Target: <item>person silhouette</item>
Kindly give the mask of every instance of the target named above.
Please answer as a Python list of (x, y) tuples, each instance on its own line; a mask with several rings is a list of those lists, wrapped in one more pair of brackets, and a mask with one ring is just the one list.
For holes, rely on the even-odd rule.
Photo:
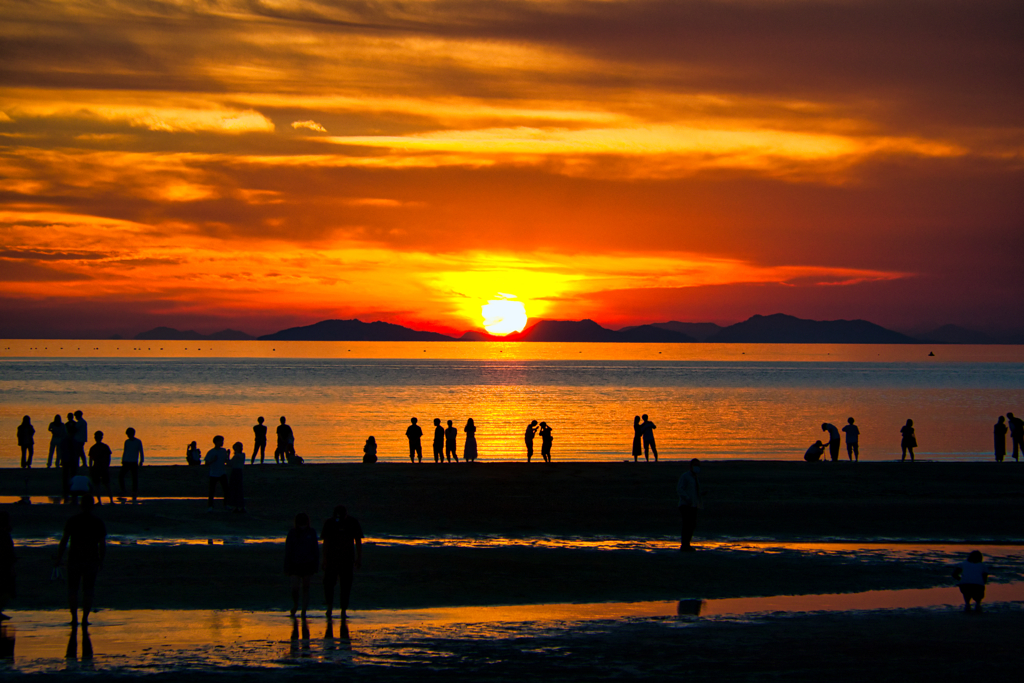
[(202, 464), (202, 453), (197, 444), (197, 441), (193, 441), (186, 447), (186, 461), (189, 466), (198, 466)]
[(525, 441), (527, 462), (531, 461), (534, 451), (533, 442), (538, 429), (538, 424), (537, 420), (533, 420), (527, 425), (524, 437)]
[(66, 429), (60, 414), (56, 414), (53, 421), (48, 425), (48, 430), (51, 434), (47, 464), (47, 468), (52, 467), (54, 459), (54, 454), (58, 453), (57, 461), (56, 465), (60, 468), (59, 446), (61, 439), (67, 434)]
[(975, 602), (975, 613), (982, 612), (981, 602), (984, 598), (985, 590), (989, 575), (981, 552), (975, 550), (969, 553), (967, 560), (960, 563), (953, 570), (953, 577), (958, 580), (958, 587), (965, 601), (964, 612), (971, 612), (971, 600)]
[(76, 425), (73, 416), (69, 415), (69, 419), (65, 424), (66, 432), (58, 448), (58, 458), (61, 468), (63, 501), (67, 503), (70, 499), (70, 481), (78, 472), (77, 442), (75, 436)]
[(301, 602), (301, 617), (305, 619), (309, 601), (309, 589), (312, 576), (317, 573), (319, 562), (319, 545), (316, 533), (310, 526), (310, 521), (307, 513), (297, 513), (293, 527), (286, 537), (284, 571), (292, 580), (291, 592), (292, 604), (290, 615), (294, 618)]
[(80, 585), (83, 593), (82, 606), (82, 624), (88, 624), (88, 618), (92, 608), (95, 582), (106, 551), (106, 531), (104, 523), (93, 514), (93, 499), (87, 496), (82, 498), (80, 512), (69, 519), (66, 524), (60, 541), (54, 567), (60, 567), (66, 549), (70, 546), (68, 553), (68, 600), (73, 624), (78, 624), (78, 591)]
[(275, 451), (275, 462), (284, 463), (291, 463), (295, 457), (294, 440), (294, 434), (291, 426), (287, 425), (285, 416), (281, 416), (279, 425), (276, 430), (277, 438), (277, 447)]
[(17, 429), (17, 438), (18, 444), (21, 450), (21, 467), (26, 469), (31, 468), (31, 464), (34, 454), (34, 439), (35, 429), (31, 422), (30, 416), (25, 415), (22, 422)]
[(422, 428), (418, 426), (416, 417), (412, 417), (410, 426), (406, 429), (406, 434), (409, 444), (409, 455), (411, 462), (416, 463), (418, 455), (419, 462), (422, 462), (422, 451), (421, 438), (423, 434)]
[(209, 466), (208, 487), (208, 512), (214, 512), (214, 497), (217, 485), (220, 484), (224, 498), (225, 508), (228, 504), (228, 484), (227, 469), (230, 456), (228, 450), (223, 448), (224, 436), (217, 435), (213, 439), (214, 448), (210, 449), (205, 456), (205, 463)]
[(1020, 418), (1015, 417), (1012, 412), (1008, 412), (1006, 416), (1012, 444), (1012, 456), (1014, 460), (1019, 462), (1019, 453), (1024, 450), (1024, 421)]
[(432, 445), (433, 455), (435, 463), (440, 463), (444, 462), (444, 435), (445, 429), (441, 425), (441, 420), (435, 417), (433, 421), (434, 427), (434, 433)]
[(466, 436), (464, 448), (464, 460), (471, 463), (475, 461), (478, 455), (477, 448), (476, 432), (477, 430), (473, 418), (469, 418), (464, 429)]
[(699, 512), (703, 507), (699, 481), (700, 465), (700, 460), (695, 458), (690, 461), (690, 469), (682, 474), (677, 483), (678, 508), (681, 516), (681, 543), (680, 550), (684, 552), (696, 551), (691, 544)]
[(370, 435), (367, 439), (364, 445), (363, 450), (364, 454), (362, 462), (368, 464), (377, 463), (377, 445), (374, 436)]
[[(98, 494), (101, 483), (105, 487), (111, 504), (113, 504), (110, 482), (110, 468), (112, 457), (112, 452), (108, 445), (103, 442), (103, 431), (97, 431), (94, 435), (95, 442), (88, 453), (90, 476)], [(97, 494), (97, 504), (100, 504), (100, 496)]]
[(632, 445), (632, 454), (634, 458), (634, 462), (638, 462), (638, 458), (642, 451), (642, 442), (643, 428), (640, 423), (641, 417), (635, 414), (634, 418), (633, 427), (634, 433)]
[(245, 513), (245, 504), (243, 480), (243, 472), (246, 459), (243, 449), (244, 447), (242, 442), (235, 442), (232, 447), (233, 453), (229, 461), (230, 468), (228, 488), (229, 496), (228, 494), (229, 504), (235, 513)]
[(901, 442), (902, 456), (901, 461), (905, 461), (908, 453), (910, 457), (910, 461), (914, 462), (914, 448), (918, 446), (912, 419), (908, 419), (905, 424), (900, 430), (902, 437)]
[(334, 515), (324, 523), (321, 535), (324, 578), (323, 583), (325, 596), (327, 620), (332, 618), (335, 586), (340, 587), (340, 615), (342, 620), (346, 620), (349, 603), (354, 571), (361, 566), (363, 532), (358, 520), (348, 515), (345, 506), (339, 505), (334, 508)]
[(818, 440), (808, 448), (804, 455), (805, 462), (815, 462), (820, 461), (824, 453), (825, 445), (819, 440)]
[(841, 438), (839, 430), (832, 423), (821, 423), (821, 430), (829, 433), (829, 440), (826, 444), (829, 450), (831, 462), (837, 461), (839, 456), (839, 451), (841, 444)]
[(1008, 428), (1005, 422), (1004, 416), (1000, 415), (996, 423), (993, 428), (995, 458), (996, 462), (1003, 462), (1006, 454), (1006, 436), (1008, 432)]
[(125, 495), (125, 475), (130, 473), (132, 477), (132, 494), (133, 502), (137, 502), (139, 468), (144, 462), (144, 449), (141, 440), (135, 437), (136, 432), (134, 428), (129, 427), (126, 431), (127, 438), (124, 444), (121, 466), (119, 470), (119, 484), (121, 493)]
[(551, 450), (553, 441), (552, 430), (551, 426), (547, 425), (543, 420), (540, 424), (539, 432), (542, 440), (542, 447), (541, 452), (544, 462), (550, 464), (552, 460)]
[(656, 429), (656, 425), (648, 419), (648, 415), (643, 413), (641, 426), (642, 432), (642, 438), (645, 460), (649, 461), (649, 451), (653, 455), (655, 463), (659, 460), (653, 430)]
[(457, 440), (458, 430), (453, 425), (453, 421), (449, 419), (445, 431), (445, 450), (447, 461), (458, 463), (459, 461), (457, 454)]
[(253, 426), (254, 436), (254, 446), (250, 464), (254, 464), (258, 453), (260, 456), (260, 463), (263, 464), (264, 462), (268, 428), (264, 424), (264, 417), (260, 416), (257, 420), (257, 424)]
[(82, 466), (87, 466), (87, 459), (85, 450), (85, 446), (88, 441), (88, 425), (81, 410), (77, 410), (74, 414), (76, 423), (75, 438), (77, 445), (77, 456), (80, 460)]
[(846, 442), (848, 455), (848, 459), (852, 461), (859, 461), (859, 429), (854, 423), (854, 417), (849, 417), (846, 424), (842, 429), (846, 436)]

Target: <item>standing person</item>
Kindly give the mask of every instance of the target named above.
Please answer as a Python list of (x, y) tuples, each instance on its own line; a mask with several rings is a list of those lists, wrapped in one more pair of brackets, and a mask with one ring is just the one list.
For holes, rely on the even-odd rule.
[(967, 560), (959, 563), (953, 571), (953, 577), (958, 580), (958, 585), (965, 602), (964, 612), (971, 612), (970, 602), (974, 601), (976, 605), (975, 612), (979, 614), (982, 610), (981, 603), (984, 597), (988, 576), (987, 568), (983, 561), (983, 554), (979, 551), (975, 550), (969, 553)]
[(87, 466), (87, 459), (85, 450), (85, 446), (88, 441), (89, 434), (88, 431), (88, 425), (81, 410), (78, 410), (74, 413), (76, 425), (75, 436), (78, 448), (77, 454), (80, 459), (82, 467)]
[(319, 560), (319, 546), (316, 533), (310, 526), (310, 521), (307, 513), (300, 513), (295, 516), (294, 528), (289, 531), (286, 540), (284, 570), (286, 575), (292, 577), (292, 606), (290, 614), (293, 619), (299, 607), (301, 594), (301, 616), (305, 620), (309, 599), (309, 590), (311, 578), (317, 571)]
[(9, 513), (5, 510), (0, 510), (0, 621), (4, 621), (10, 618), (3, 611), (9, 602), (16, 594), (16, 584), (15, 565), (16, 559)]
[(1006, 414), (1012, 445), (1012, 456), (1014, 460), (1019, 462), (1019, 453), (1024, 450), (1024, 421), (1020, 418), (1015, 417), (1011, 411)]
[(93, 514), (93, 499), (87, 496), (82, 499), (80, 512), (67, 521), (59, 546), (55, 566), (60, 566), (65, 550), (69, 545), (67, 574), (69, 607), (72, 619), (72, 625), (78, 625), (78, 589), (81, 584), (83, 594), (82, 605), (82, 625), (89, 625), (88, 616), (92, 609), (95, 581), (106, 552), (106, 531), (104, 523)]
[(260, 463), (264, 464), (265, 450), (267, 443), (267, 435), (268, 429), (264, 424), (264, 417), (260, 416), (257, 420), (257, 424), (253, 426), (254, 436), (255, 440), (251, 463), (249, 464), (254, 464), (258, 452), (260, 456)]
[(457, 440), (458, 430), (453, 425), (453, 421), (449, 419), (447, 422), (447, 427), (445, 431), (445, 448), (446, 456), (448, 463), (453, 461), (458, 463), (457, 448)]
[(854, 423), (854, 417), (849, 417), (846, 424), (842, 429), (846, 436), (846, 442), (848, 454), (848, 459), (852, 461), (859, 461), (859, 429)]
[(466, 436), (464, 448), (464, 460), (467, 462), (474, 462), (478, 455), (477, 448), (476, 432), (477, 430), (473, 418), (469, 418), (464, 429)]
[(197, 444), (197, 441), (193, 441), (186, 447), (186, 461), (189, 466), (198, 466), (202, 464), (202, 453)]
[(699, 475), (700, 471), (700, 460), (695, 458), (690, 461), (689, 470), (683, 473), (677, 483), (678, 505), (681, 518), (681, 545), (680, 550), (684, 552), (691, 552), (696, 550), (691, 544), (692, 538), (700, 510), (703, 509), (703, 502), (701, 497)]
[[(103, 442), (103, 431), (97, 431), (94, 435), (95, 443), (90, 449), (88, 457), (90, 476), (98, 494), (101, 482), (105, 487), (111, 504), (113, 503), (110, 481), (110, 467), (112, 456), (112, 452), (108, 445)], [(101, 496), (97, 495), (97, 504), (101, 504)]]
[(433, 419), (434, 428), (434, 433), (432, 445), (433, 454), (435, 463), (440, 463), (444, 462), (444, 437), (445, 429), (441, 425), (441, 421), (438, 417)]
[(544, 462), (550, 464), (552, 461), (551, 450), (553, 441), (552, 428), (544, 422), (542, 420), (539, 431), (542, 441), (542, 450), (541, 452)]
[(321, 536), (323, 554), (322, 567), (324, 574), (323, 584), (326, 604), (326, 616), (329, 621), (332, 617), (333, 611), (335, 584), (340, 586), (340, 613), (342, 621), (346, 619), (354, 573), (361, 565), (362, 544), (363, 534), (360, 524), (356, 519), (348, 515), (345, 506), (339, 505), (334, 508), (334, 515), (324, 523)]
[(287, 425), (285, 416), (281, 416), (279, 425), (276, 429), (277, 441), (277, 447), (275, 451), (275, 462), (283, 463), (290, 462), (294, 455), (294, 434), (291, 426)]
[(653, 422), (649, 420), (647, 414), (643, 414), (641, 417), (643, 421), (641, 425), (642, 440), (645, 458), (649, 462), (649, 451), (653, 454), (655, 463), (659, 460), (653, 430), (657, 428)]
[(633, 427), (634, 433), (632, 445), (632, 454), (634, 458), (634, 462), (638, 462), (638, 458), (642, 451), (642, 442), (643, 428), (640, 422), (641, 418), (637, 414), (634, 418)]
[(35, 429), (31, 422), (30, 416), (25, 415), (22, 422), (17, 429), (17, 436), (18, 444), (21, 450), (21, 468), (31, 468), (31, 464), (34, 453), (34, 439)]
[(411, 462), (416, 463), (418, 455), (419, 462), (422, 462), (422, 451), (421, 438), (423, 433), (422, 429), (418, 426), (416, 417), (412, 417), (410, 426), (406, 429), (406, 434), (409, 444), (409, 455)]
[(377, 462), (377, 445), (375, 441), (375, 437), (371, 435), (367, 439), (364, 445), (363, 450), (364, 454), (362, 462), (367, 464), (371, 464)]
[(243, 470), (246, 460), (242, 442), (235, 442), (233, 445), (233, 453), (230, 460), (229, 501), (234, 513), (245, 513), (245, 504), (243, 484)]
[(220, 484), (224, 497), (225, 508), (228, 504), (228, 480), (226, 472), (229, 459), (229, 453), (223, 446), (224, 436), (217, 435), (213, 439), (214, 448), (210, 449), (205, 456), (205, 463), (209, 466), (208, 489), (208, 512), (212, 512), (214, 508), (214, 496), (217, 485)]
[(524, 436), (525, 441), (527, 462), (531, 461), (534, 451), (533, 442), (538, 429), (538, 424), (537, 420), (533, 420), (527, 425)]
[(821, 430), (829, 433), (829, 441), (825, 444), (829, 447), (830, 458), (833, 462), (838, 460), (841, 443), (841, 438), (839, 430), (832, 423), (822, 423)]
[(901, 442), (902, 456), (901, 461), (905, 461), (909, 451), (911, 463), (914, 461), (914, 448), (918, 446), (912, 419), (908, 419), (905, 424), (900, 430), (902, 437)]
[(121, 493), (125, 495), (125, 474), (130, 473), (132, 477), (132, 494), (133, 503), (137, 501), (139, 467), (144, 463), (144, 451), (142, 441), (135, 437), (136, 431), (130, 427), (126, 431), (127, 438), (124, 444), (121, 467), (119, 471), (119, 482)]
[(73, 416), (69, 415), (69, 419), (65, 424), (65, 433), (58, 448), (58, 460), (61, 466), (62, 486), (63, 501), (67, 504), (70, 500), (70, 481), (78, 472), (77, 442), (75, 436), (75, 424)]
[(996, 462), (1003, 462), (1006, 454), (1006, 437), (1008, 430), (1004, 416), (1000, 415), (993, 429), (995, 458)]
[(56, 414), (53, 421), (48, 425), (48, 430), (51, 434), (48, 457), (47, 468), (52, 467), (54, 459), (54, 454), (58, 452), (57, 465), (60, 468), (59, 446), (61, 439), (67, 434), (66, 429), (60, 414)]

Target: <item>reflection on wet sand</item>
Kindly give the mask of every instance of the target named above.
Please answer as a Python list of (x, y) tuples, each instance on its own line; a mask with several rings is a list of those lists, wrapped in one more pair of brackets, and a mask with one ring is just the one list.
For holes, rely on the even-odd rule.
[[(280, 613), (199, 610), (191, 611), (105, 611), (97, 614), (91, 629), (95, 631), (102, 656), (92, 665), (99, 669), (123, 668), (156, 672), (185, 665), (206, 669), (228, 666), (286, 667), (300, 660), (343, 662), (371, 658), (378, 663), (388, 658), (388, 653), (424, 638), (486, 639), (506, 636), (511, 629), (524, 634), (563, 630), (583, 622), (681, 618), (694, 627), (704, 621), (756, 620), (761, 615), (948, 607), (958, 611), (961, 597), (953, 586), (926, 589), (875, 591), (847, 594), (718, 599), (691, 598), (661, 602), (489, 606), (360, 612), (343, 621), (326, 620), (324, 640), (312, 640), (309, 619), (293, 619)], [(64, 649), (65, 616), (63, 612), (15, 612), (22, 636), (13, 666), (23, 672), (59, 670), (62, 649), (70, 659), (77, 655), (76, 628)], [(985, 604), (1024, 601), (1024, 582), (988, 585)], [(81, 661), (90, 663), (93, 643), (87, 629), (83, 629)], [(5, 627), (10, 648), (13, 652), (13, 629)], [(289, 639), (279, 639), (287, 622), (290, 627)]]

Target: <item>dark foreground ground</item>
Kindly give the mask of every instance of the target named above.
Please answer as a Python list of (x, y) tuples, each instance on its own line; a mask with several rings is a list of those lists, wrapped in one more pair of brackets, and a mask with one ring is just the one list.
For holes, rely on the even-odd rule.
[[(273, 680), (451, 680), (466, 681), (632, 679), (855, 681), (870, 680), (1014, 680), (1024, 611), (1011, 603), (974, 617), (937, 609), (763, 617), (745, 622), (656, 619), (573, 623), (557, 629), (508, 624), (506, 631), (429, 633), (396, 644), (388, 656), (362, 654), (354, 636), (351, 660), (324, 662), (297, 652), (278, 669), (227, 668), (145, 675), (147, 681), (236, 677)], [(246, 470), (248, 513), (206, 512), (206, 500), (165, 500), (98, 508), (111, 535), (147, 538), (284, 537), (296, 512), (307, 511), (318, 528), (336, 503), (345, 503), (370, 537), (494, 536), (516, 538), (540, 536), (666, 538), (676, 533), (675, 482), (684, 467), (680, 464), (479, 464), (475, 466), (381, 465), (257, 466)], [(369, 545), (353, 594), (353, 610), (440, 606), (683, 599), (861, 591), (949, 585), (949, 567), (931, 560), (871, 561), (849, 555), (709, 549), (688, 555), (673, 551), (436, 547)], [(703, 479), (708, 505), (698, 531), (698, 541), (757, 537), (781, 542), (831, 539), (989, 543), (1019, 542), (1024, 534), (1024, 468), (1012, 463), (839, 463), (722, 462), (705, 464)], [(280, 544), (111, 546), (97, 586), (97, 605), (107, 609), (176, 608), (284, 609), (289, 602)], [(61, 608), (64, 589), (49, 581), (53, 546), (18, 548), (18, 595), (10, 607), (21, 610)], [(141, 486), (143, 496), (206, 497), (206, 471), (181, 467), (144, 467)], [(16, 540), (57, 536), (71, 510), (56, 505), (8, 505)], [(55, 494), (60, 483), (55, 471), (0, 470), (0, 496)], [(1019, 580), (1019, 568), (999, 575), (998, 581)], [(313, 608), (320, 592), (314, 579)]]

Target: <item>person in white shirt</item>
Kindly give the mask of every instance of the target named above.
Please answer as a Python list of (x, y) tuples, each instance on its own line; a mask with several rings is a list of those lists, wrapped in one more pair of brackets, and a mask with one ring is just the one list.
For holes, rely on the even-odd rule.
[(976, 602), (975, 612), (981, 612), (981, 602), (984, 598), (985, 588), (989, 575), (981, 552), (976, 550), (969, 553), (967, 560), (958, 564), (953, 571), (953, 577), (958, 580), (958, 586), (963, 596), (965, 603), (964, 612), (971, 612), (971, 601)]

